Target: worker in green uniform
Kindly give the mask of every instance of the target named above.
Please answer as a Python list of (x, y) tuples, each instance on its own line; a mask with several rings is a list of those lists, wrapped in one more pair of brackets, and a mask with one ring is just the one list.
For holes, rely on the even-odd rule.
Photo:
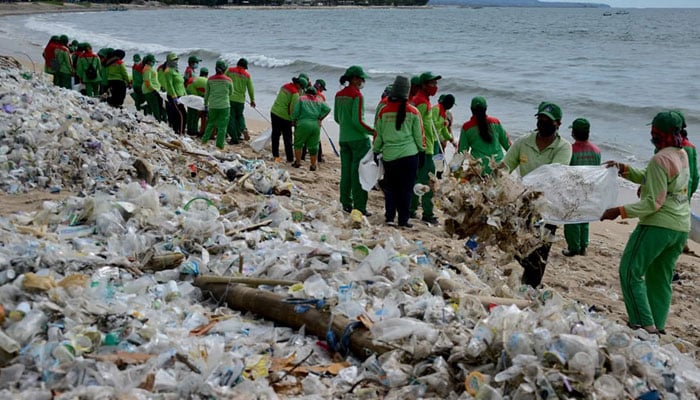
[(460, 134), (458, 149), (460, 153), (470, 152), (473, 157), (482, 161), (482, 174), (488, 174), (492, 172), (489, 163), (492, 157), (497, 164), (501, 162), (504, 156), (503, 149), (508, 150), (512, 144), (507, 133), (497, 118), (487, 115), (487, 103), (485, 97), (477, 96), (471, 100), (471, 107), (472, 117), (463, 124)]
[(287, 163), (294, 161), (293, 145), (293, 127), (291, 114), (299, 98), (299, 93), (308, 85), (308, 81), (302, 77), (293, 77), (291, 82), (284, 84), (280, 89), (270, 111), (271, 117), (271, 126), (272, 130), (271, 139), (272, 154), (274, 158), (275, 162), (280, 162), (279, 145), (279, 140), (282, 136)]
[(58, 68), (56, 76), (58, 77), (56, 81), (58, 86), (68, 89), (72, 89), (72, 76), (74, 73), (74, 68), (73, 66), (70, 52), (67, 46), (68, 44), (68, 37), (65, 35), (61, 35), (59, 39), (59, 46), (55, 48), (55, 57)]
[(53, 76), (53, 84), (58, 86), (57, 77), (58, 64), (55, 57), (55, 52), (56, 48), (60, 46), (60, 40), (59, 36), (55, 35), (50, 37), (50, 39), (45, 48), (41, 56), (44, 58), (44, 72)]
[[(561, 125), (562, 112), (559, 106), (550, 102), (541, 102), (536, 113), (537, 121), (537, 130), (516, 140), (506, 153), (503, 161), (511, 172), (517, 168), (521, 176), (525, 176), (538, 167), (547, 164), (559, 164), (568, 165), (571, 159), (572, 151), (571, 144), (559, 136), (558, 129)], [(536, 248), (527, 255), (518, 254), (514, 256), (524, 269), (521, 282), (534, 288), (539, 286), (543, 278), (554, 235), (557, 227), (546, 223), (543, 244)]]
[(135, 107), (139, 112), (142, 108), (142, 105), (144, 101), (143, 97), (143, 93), (141, 88), (143, 83), (143, 66), (140, 54), (136, 53), (133, 57), (132, 74), (132, 84), (131, 84), (133, 91), (131, 95), (134, 101)]
[(76, 70), (77, 75), (79, 76), (84, 85), (86, 95), (90, 97), (94, 97), (98, 96), (100, 83), (102, 81), (100, 59), (92, 50), (90, 43), (82, 43), (85, 50), (79, 57), (77, 61)]
[[(435, 165), (433, 157), (437, 150), (439, 153), (438, 133), (432, 119), (430, 98), (436, 94), (438, 89), (438, 81), (442, 77), (431, 72), (423, 72), (419, 78), (419, 87), (416, 93), (410, 101), (420, 111), (424, 129), (425, 151), (425, 161), (422, 166), (418, 171), (416, 182), (425, 185), (429, 185), (430, 181), (430, 174), (435, 174)], [(412, 197), (410, 206), (411, 218), (415, 218), (418, 207), (420, 202), (422, 209), (422, 221), (435, 225), (438, 221), (434, 214), (434, 207), (432, 201), (433, 193), (432, 189), (420, 197), (414, 194)]]
[(670, 112), (659, 112), (652, 121), (651, 136), (656, 152), (644, 170), (613, 161), (605, 162), (608, 167), (616, 166), (622, 178), (641, 184), (639, 201), (606, 210), (600, 220), (613, 220), (619, 217), (624, 219), (638, 217), (639, 221), (623, 252), (619, 268), (620, 283), (630, 327), (642, 328), (651, 333), (664, 333), (672, 296), (672, 278), (676, 263), (686, 242), (690, 228), (690, 211), (688, 199), (688, 184), (690, 177), (688, 154), (682, 149), (681, 120), (677, 114)]
[(228, 121), (230, 114), (230, 97), (234, 91), (232, 81), (225, 73), (228, 67), (225, 61), (220, 60), (216, 62), (215, 69), (216, 74), (208, 78), (204, 98), (205, 108), (208, 112), (208, 119), (206, 129), (202, 139), (202, 143), (206, 144), (212, 134), (213, 129), (217, 129), (216, 144), (217, 148), (224, 149), (227, 131)]
[(371, 147), (370, 137), (374, 136), (374, 129), (364, 121), (364, 100), (361, 90), (367, 77), (361, 66), (354, 65), (349, 67), (340, 78), (340, 84), (346, 86), (336, 93), (334, 104), (334, 120), (339, 126), (339, 135), (341, 166), (340, 191), (340, 202), (344, 211), (350, 212), (355, 208), (367, 216), (372, 214), (366, 209), (367, 201), (367, 192), (362, 189), (359, 179), (359, 167), (361, 159), (367, 154)]
[(411, 197), (421, 159), (425, 161), (425, 148), (423, 142), (423, 130), (422, 121), (419, 110), (408, 103), (408, 98), (410, 85), (407, 77), (397, 76), (388, 94), (385, 102), (375, 120), (376, 136), (373, 147), (375, 155), (382, 153), (382, 161), (385, 171), (383, 188), (385, 197), (385, 223), (393, 225), (398, 211), (398, 225), (409, 228), (413, 226), (409, 222)]
[(305, 145), (308, 149), (310, 157), (310, 170), (316, 172), (318, 147), (320, 142), (320, 128), (323, 120), (330, 112), (330, 108), (321, 97), (317, 96), (316, 89), (310, 85), (305, 90), (305, 95), (300, 97), (299, 101), (296, 104), (292, 114), (292, 118), (295, 126), (294, 145), (295, 161), (292, 165), (297, 168), (301, 166), (301, 159), (302, 149)]
[(228, 136), (229, 134), (231, 144), (235, 144), (239, 143), (241, 139), (249, 140), (250, 138), (246, 125), (244, 115), (244, 109), (247, 91), (250, 101), (251, 107), (255, 108), (255, 97), (253, 84), (251, 76), (248, 70), (248, 61), (244, 58), (240, 58), (235, 67), (231, 67), (227, 70), (226, 75), (231, 78), (234, 86), (234, 93), (230, 100), (231, 104), (231, 115), (229, 119)]
[[(208, 73), (208, 69), (204, 67), (200, 69), (199, 77), (196, 78), (188, 85), (186, 90), (188, 94), (198, 96), (204, 98), (206, 91)], [(202, 111), (191, 108), (187, 108), (187, 133), (192, 136), (203, 135), (203, 129), (198, 128), (200, 117), (206, 118), (206, 114)], [(203, 121), (202, 127), (206, 127), (206, 122)]]
[(105, 62), (105, 68), (110, 91), (110, 96), (107, 101), (112, 107), (122, 107), (125, 98), (127, 86), (129, 85), (130, 79), (125, 65), (123, 59), (125, 56), (125, 51), (118, 49), (112, 52)]
[(186, 95), (184, 76), (179, 73), (178, 66), (179, 57), (174, 53), (167, 54), (166, 69), (164, 70), (165, 80), (164, 78), (167, 99), (171, 112), (169, 121), (175, 133), (181, 135), (185, 134), (186, 111), (183, 105), (179, 103), (179, 98)]
[(143, 67), (143, 78), (142, 91), (146, 105), (147, 114), (151, 114), (159, 121), (164, 121), (162, 113), (161, 99), (159, 94), (160, 86), (155, 65), (157, 64), (154, 55), (149, 54), (143, 58), (144, 69)]

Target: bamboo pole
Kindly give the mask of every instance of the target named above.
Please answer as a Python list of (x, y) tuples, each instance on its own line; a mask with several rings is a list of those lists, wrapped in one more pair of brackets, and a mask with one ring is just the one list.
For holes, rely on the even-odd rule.
[(271, 279), (248, 277), (236, 277), (205, 275), (197, 277), (197, 281), (201, 284), (242, 284), (248, 286), (270, 285), (271, 286), (291, 286), (300, 282), (296, 281)]
[[(312, 308), (302, 313), (296, 313), (294, 304), (284, 303), (284, 297), (270, 292), (246, 287), (242, 285), (231, 285), (216, 283), (210, 283), (197, 278), (194, 284), (205, 292), (209, 292), (217, 300), (223, 298), (230, 308), (241, 311), (251, 312), (266, 319), (294, 329), (298, 329), (305, 325), (306, 333), (316, 336), (322, 340), (325, 340), (332, 314)], [(382, 354), (392, 349), (383, 345), (373, 343), (371, 332), (363, 327), (358, 327), (349, 337), (350, 351), (356, 356), (364, 360), (373, 354)], [(352, 321), (340, 315), (334, 315), (332, 321), (331, 328), (338, 339), (342, 336), (345, 329)]]

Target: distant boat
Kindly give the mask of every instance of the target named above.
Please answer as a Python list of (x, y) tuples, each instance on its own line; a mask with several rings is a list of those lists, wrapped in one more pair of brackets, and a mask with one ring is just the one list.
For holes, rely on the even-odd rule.
[(622, 11), (618, 11), (614, 14), (621, 15), (625, 15), (629, 14), (629, 12), (624, 10), (620, 10)]
[(605, 12), (604, 11), (603, 16), (612, 16), (613, 14), (609, 12)]
[(123, 6), (116, 6), (108, 9), (108, 11), (127, 11), (128, 9), (127, 7)]

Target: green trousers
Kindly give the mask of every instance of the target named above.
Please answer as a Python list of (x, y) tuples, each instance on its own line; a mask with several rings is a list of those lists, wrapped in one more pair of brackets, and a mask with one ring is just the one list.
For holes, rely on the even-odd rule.
[(54, 75), (55, 78), (54, 83), (58, 84), (56, 85), (67, 89), (72, 89), (72, 75), (69, 73), (63, 73), (59, 72)]
[(205, 143), (210, 139), (213, 129), (217, 128), (216, 145), (219, 149), (223, 149), (225, 146), (225, 138), (227, 133), (227, 129), (230, 113), (230, 108), (226, 108), (222, 109), (208, 109), (208, 120), (204, 135), (201, 142)]
[(143, 94), (146, 101), (146, 106), (147, 114), (153, 115), (159, 122), (164, 120), (161, 109), (159, 94), (154, 91), (149, 93)]
[(569, 251), (572, 252), (577, 253), (587, 248), (589, 243), (589, 223), (581, 223), (579, 224), (568, 224), (564, 226), (564, 233), (568, 248)]
[(198, 125), (199, 119), (199, 115), (200, 111), (192, 108), (188, 108), (186, 115), (186, 132), (191, 135), (195, 134), (199, 132)]
[(622, 256), (619, 269), (620, 283), (629, 320), (630, 325), (653, 326), (660, 330), (664, 330), (671, 302), (672, 288), (672, 278), (676, 263), (683, 249), (689, 233), (652, 226), (638, 225), (630, 237)]
[(98, 82), (84, 82), (85, 92), (86, 90), (86, 95), (90, 97), (97, 97), (99, 94), (99, 89), (100, 83)]
[(139, 111), (141, 110), (141, 106), (144, 101), (144, 96), (142, 91), (140, 87), (133, 86), (133, 92), (131, 93), (131, 97), (133, 98), (136, 110)]
[(228, 134), (231, 139), (233, 143), (238, 143), (241, 139), (242, 133), (246, 128), (244, 116), (244, 108), (245, 104), (237, 102), (230, 102), (230, 115), (228, 125)]
[(369, 150), (371, 146), (369, 138), (360, 140), (340, 143), (341, 172), (340, 185), (340, 201), (344, 209), (350, 208), (355, 209), (365, 213), (368, 195), (362, 188), (359, 179), (359, 166), (361, 160)]
[[(435, 166), (432, 155), (425, 154), (425, 163), (422, 168), (419, 168), (416, 180), (416, 183), (429, 184), (429, 173), (435, 173)], [(434, 210), (432, 200), (434, 194), (432, 190), (423, 195), (421, 199), (422, 213), (422, 218), (430, 218), (434, 217)], [(410, 215), (415, 216), (418, 207), (419, 197), (413, 194), (411, 198), (411, 202), (409, 210), (410, 211)]]

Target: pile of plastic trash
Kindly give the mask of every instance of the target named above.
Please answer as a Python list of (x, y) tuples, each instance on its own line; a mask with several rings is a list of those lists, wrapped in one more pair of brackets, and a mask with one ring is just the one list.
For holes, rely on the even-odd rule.
[[(289, 175), (260, 161), (207, 151), (204, 146), (172, 135), (167, 127), (48, 85), (15, 69), (0, 69), (0, 106), (0, 117), (1, 188), (9, 194), (60, 187), (75, 194), (60, 201), (46, 201), (40, 210), (0, 218), (0, 398), (40, 399), (107, 398), (357, 398), (523, 399), (582, 398), (694, 398), (700, 395), (700, 374), (689, 342), (661, 339), (620, 325), (548, 289), (539, 291), (519, 286), (517, 276), (499, 279), (501, 266), (472, 262), (451, 265), (419, 243), (406, 240), (399, 231), (363, 225), (351, 230), (339, 204), (312, 200), (290, 184)], [(306, 335), (310, 327), (292, 330), (243, 310), (234, 311), (220, 298), (211, 298), (196, 279), (209, 274), (236, 282), (255, 282), (256, 291), (278, 295), (300, 315), (315, 311), (328, 318), (317, 322), (326, 327), (334, 318), (354, 321), (338, 336)], [(377, 354), (353, 354), (347, 350), (360, 335), (369, 336)], [(142, 159), (150, 173), (138, 173), (134, 160)], [(225, 291), (235, 293), (240, 283), (230, 283)]]

